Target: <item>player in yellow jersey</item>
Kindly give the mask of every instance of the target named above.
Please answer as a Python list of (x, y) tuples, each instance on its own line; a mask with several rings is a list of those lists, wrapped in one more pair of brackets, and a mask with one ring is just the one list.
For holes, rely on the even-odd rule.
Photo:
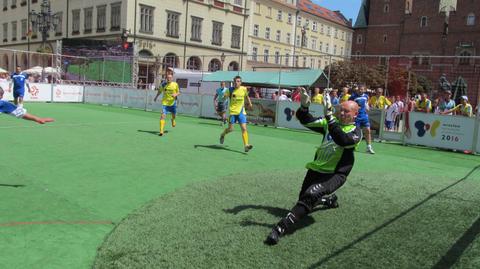
[(248, 91), (246, 87), (242, 86), (242, 81), (240, 76), (236, 76), (234, 79), (234, 87), (230, 87), (226, 93), (225, 96), (229, 98), (229, 126), (223, 132), (220, 137), (220, 144), (224, 144), (225, 135), (233, 131), (233, 124), (238, 122), (241, 127), (245, 153), (253, 148), (253, 146), (249, 144), (249, 141), (247, 129), (247, 122), (245, 108), (245, 100), (247, 100), (247, 104), (249, 108), (252, 108), (252, 104), (250, 99), (248, 95)]
[(175, 117), (176, 119), (176, 101), (179, 94), (180, 96), (179, 87), (177, 83), (173, 81), (173, 72), (169, 71), (171, 72), (167, 72), (166, 78), (166, 82), (162, 83), (158, 90), (158, 92), (154, 100), (155, 103), (157, 99), (163, 92), (162, 103), (162, 111), (160, 121), (160, 131), (159, 136), (163, 136), (165, 123), (166, 114), (171, 113), (172, 117), (171, 121), (172, 123), (172, 127), (176, 127)]
[(369, 101), (369, 105), (371, 108), (380, 109), (385, 109), (391, 105), (393, 104), (384, 96), (383, 95), (383, 89), (381, 88), (377, 88), (376, 93), (376, 95), (370, 98)]
[(320, 88), (316, 87), (315, 89), (314, 87), (314, 92), (312, 96), (311, 100), (313, 103), (322, 104), (323, 104), (323, 94), (320, 93)]
[(342, 89), (342, 93), (340, 99), (340, 103), (342, 103), (348, 101), (349, 101), (351, 95), (349, 93), (349, 88), (347, 87), (343, 87)]

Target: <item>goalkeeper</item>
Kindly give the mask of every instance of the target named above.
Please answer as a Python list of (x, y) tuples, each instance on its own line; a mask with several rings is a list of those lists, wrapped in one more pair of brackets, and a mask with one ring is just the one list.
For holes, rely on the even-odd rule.
[(315, 159), (306, 165), (307, 172), (301, 188), (298, 201), (288, 214), (274, 227), (264, 242), (271, 245), (277, 244), (280, 238), (287, 232), (291, 232), (297, 222), (311, 212), (314, 207), (318, 205), (324, 205), (328, 207), (338, 207), (337, 198), (333, 193), (343, 185), (354, 164), (354, 151), (357, 144), (361, 141), (362, 137), (361, 129), (357, 128), (355, 124), (355, 119), (358, 114), (358, 104), (352, 101), (347, 101), (342, 103), (338, 112), (338, 119), (333, 116), (333, 109), (328, 93), (324, 93), (324, 101), (325, 117), (314, 118), (309, 112), (310, 98), (305, 89), (301, 89), (301, 107), (296, 111), (296, 116), (304, 126), (316, 132), (323, 134), (323, 140), (315, 155)]

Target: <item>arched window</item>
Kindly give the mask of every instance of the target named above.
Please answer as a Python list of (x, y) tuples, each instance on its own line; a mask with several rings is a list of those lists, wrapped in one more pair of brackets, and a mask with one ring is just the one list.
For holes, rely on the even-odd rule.
[(192, 70), (201, 70), (201, 66), (202, 66), (200, 58), (196, 56), (193, 56), (189, 58), (187, 62), (187, 69)]
[(463, 65), (467, 65), (470, 64), (470, 58), (472, 55), (473, 54), (468, 51), (464, 51), (460, 53), (460, 56), (462, 56), (462, 58), (460, 58), (459, 63)]
[(144, 49), (139, 51), (139, 56), (142, 57), (153, 57), (153, 53), (151, 51)]
[(232, 61), (229, 65), (228, 67), (228, 71), (238, 71), (239, 69), (239, 65), (236, 61)]
[(468, 26), (472, 26), (475, 25), (475, 14), (473, 13), (469, 13), (471, 14), (468, 14), (467, 18), (467, 22), (466, 22)]
[(222, 65), (220, 61), (221, 60), (219, 60), (215, 58), (211, 60), (208, 66), (208, 71), (211, 72), (215, 72), (219, 70), (222, 70)]
[(176, 54), (172, 53), (167, 53), (164, 57), (162, 62), (162, 66), (164, 70), (165, 69), (168, 67), (177, 68), (178, 66), (178, 58)]
[(420, 27), (424, 27), (428, 26), (428, 18), (426, 16), (422, 16), (421, 19), (420, 23)]

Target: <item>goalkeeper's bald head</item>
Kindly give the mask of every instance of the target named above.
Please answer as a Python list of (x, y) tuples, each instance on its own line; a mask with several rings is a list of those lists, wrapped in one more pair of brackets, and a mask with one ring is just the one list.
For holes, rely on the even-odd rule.
[(354, 123), (356, 118), (358, 114), (359, 107), (357, 103), (353, 101), (346, 101), (341, 104), (338, 117), (339, 118), (341, 123), (344, 124), (350, 124)]

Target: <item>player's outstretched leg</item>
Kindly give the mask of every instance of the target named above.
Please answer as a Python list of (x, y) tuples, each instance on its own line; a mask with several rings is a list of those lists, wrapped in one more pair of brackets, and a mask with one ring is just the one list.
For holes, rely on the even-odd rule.
[(246, 152), (250, 151), (253, 147), (253, 145), (249, 144), (249, 138), (247, 129), (246, 124), (247, 123), (243, 123), (241, 124), (242, 134), (242, 138), (244, 146), (244, 148), (245, 152)]
[(228, 127), (224, 130), (220, 136), (219, 142), (223, 145), (224, 143), (225, 136), (229, 133), (233, 131), (233, 124), (231, 123), (229, 123)]
[(34, 121), (40, 124), (44, 124), (49, 122), (53, 122), (55, 120), (51, 118), (42, 118), (35, 116), (31, 114), (25, 113), (22, 118), (26, 120)]

